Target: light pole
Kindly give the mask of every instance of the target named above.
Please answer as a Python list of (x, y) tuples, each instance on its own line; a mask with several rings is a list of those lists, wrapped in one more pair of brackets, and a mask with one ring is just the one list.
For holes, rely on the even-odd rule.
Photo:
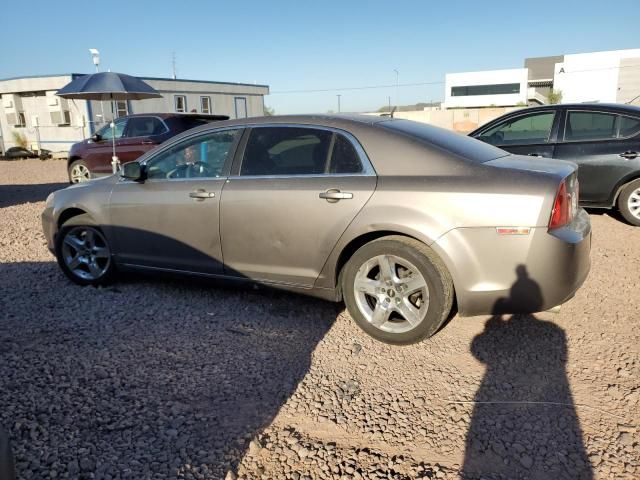
[(399, 94), (398, 96), (399, 88), (399, 71), (396, 69), (392, 70), (395, 72), (396, 76), (396, 110), (398, 110), (399, 106)]
[[(92, 60), (96, 70), (96, 73), (99, 72), (100, 56), (100, 52), (96, 49), (94, 48), (90, 48), (89, 51), (90, 52), (92, 56)], [(100, 101), (101, 114), (102, 121), (105, 122), (104, 110), (103, 103), (104, 102)]]
[(96, 71), (97, 72), (99, 72), (100, 56), (100, 54), (98, 50), (90, 47), (89, 52), (90, 52), (92, 56), (93, 64), (95, 65)]
[(341, 94), (337, 94), (338, 109), (338, 113), (342, 112), (341, 111)]

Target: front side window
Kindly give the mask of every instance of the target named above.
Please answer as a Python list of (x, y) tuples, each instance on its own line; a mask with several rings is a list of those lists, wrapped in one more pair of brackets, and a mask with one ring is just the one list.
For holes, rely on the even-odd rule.
[(616, 115), (607, 113), (583, 111), (569, 111), (566, 123), (564, 139), (570, 141), (578, 141), (597, 140), (612, 139), (616, 137)]
[(555, 112), (544, 112), (528, 115), (520, 116), (501, 123), (489, 129), (482, 134), (477, 138), (493, 145), (502, 145), (529, 144), (544, 143), (548, 142), (553, 124)]
[(101, 128), (97, 133), (103, 141), (104, 140), (119, 139), (123, 137), (126, 125), (127, 125), (127, 119), (118, 119), (114, 121), (115, 126), (112, 130), (110, 123)]
[(161, 120), (156, 117), (133, 117), (128, 120), (127, 137), (145, 137), (159, 135), (166, 132), (166, 128)]
[(174, 96), (175, 106), (175, 111), (179, 113), (184, 113), (187, 111), (187, 107), (186, 96), (182, 95), (176, 95)]
[(153, 179), (215, 178), (219, 178), (222, 173), (226, 162), (239, 136), (241, 129), (236, 129), (217, 132), (184, 141), (159, 154), (147, 163), (147, 178)]
[(252, 130), (246, 146), (240, 174), (245, 175), (309, 175), (325, 173), (327, 165), (332, 132), (324, 130), (309, 128), (287, 127), (260, 127)]
[(207, 96), (203, 96), (202, 98), (201, 96), (201, 112), (204, 114), (210, 114), (211, 112), (211, 98)]

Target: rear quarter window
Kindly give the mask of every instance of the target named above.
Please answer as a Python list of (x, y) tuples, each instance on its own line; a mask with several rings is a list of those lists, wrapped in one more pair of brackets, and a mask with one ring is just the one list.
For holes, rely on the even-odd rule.
[(438, 148), (476, 163), (481, 163), (508, 155), (506, 151), (470, 137), (430, 125), (412, 121), (399, 119), (394, 119), (376, 124), (384, 128), (403, 134), (407, 136), (434, 146)]

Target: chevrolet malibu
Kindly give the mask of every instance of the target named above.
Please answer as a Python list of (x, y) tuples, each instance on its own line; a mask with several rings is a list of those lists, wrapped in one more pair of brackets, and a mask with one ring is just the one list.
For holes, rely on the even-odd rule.
[(516, 156), (479, 141), (427, 125), (393, 118), (330, 116), (282, 116), (219, 122), (190, 130), (142, 156), (138, 161), (125, 164), (119, 174), (71, 186), (49, 196), (42, 218), (48, 245), (66, 276), (79, 285), (101, 285), (128, 271), (167, 272), (264, 284), (345, 303), (354, 321), (373, 338), (392, 344), (410, 344), (433, 335), (455, 311), (464, 316), (495, 313), (529, 313), (554, 308), (572, 297), (588, 275), (591, 231), (589, 217), (579, 206), (575, 163)]

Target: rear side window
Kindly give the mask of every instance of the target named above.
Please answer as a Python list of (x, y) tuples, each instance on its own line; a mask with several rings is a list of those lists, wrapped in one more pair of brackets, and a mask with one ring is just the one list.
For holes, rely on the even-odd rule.
[(138, 137), (158, 135), (163, 133), (167, 130), (161, 120), (156, 117), (133, 117), (129, 119), (127, 127), (127, 137)]
[(482, 133), (478, 138), (493, 145), (535, 144), (548, 142), (553, 124), (555, 115), (555, 112), (545, 112), (521, 116), (506, 121), (497, 125)]
[(336, 134), (333, 147), (329, 172), (337, 174), (355, 174), (363, 172), (363, 166), (354, 146), (347, 138), (340, 134)]
[(290, 127), (260, 127), (252, 130), (246, 146), (240, 174), (245, 175), (298, 175), (321, 174), (326, 171), (332, 132), (318, 129)]
[(619, 122), (619, 137), (631, 137), (637, 135), (640, 131), (640, 119), (631, 117), (621, 116)]
[(596, 140), (611, 139), (616, 137), (616, 115), (607, 113), (597, 112), (589, 112), (569, 111), (566, 123), (564, 139), (570, 141), (579, 141)]

